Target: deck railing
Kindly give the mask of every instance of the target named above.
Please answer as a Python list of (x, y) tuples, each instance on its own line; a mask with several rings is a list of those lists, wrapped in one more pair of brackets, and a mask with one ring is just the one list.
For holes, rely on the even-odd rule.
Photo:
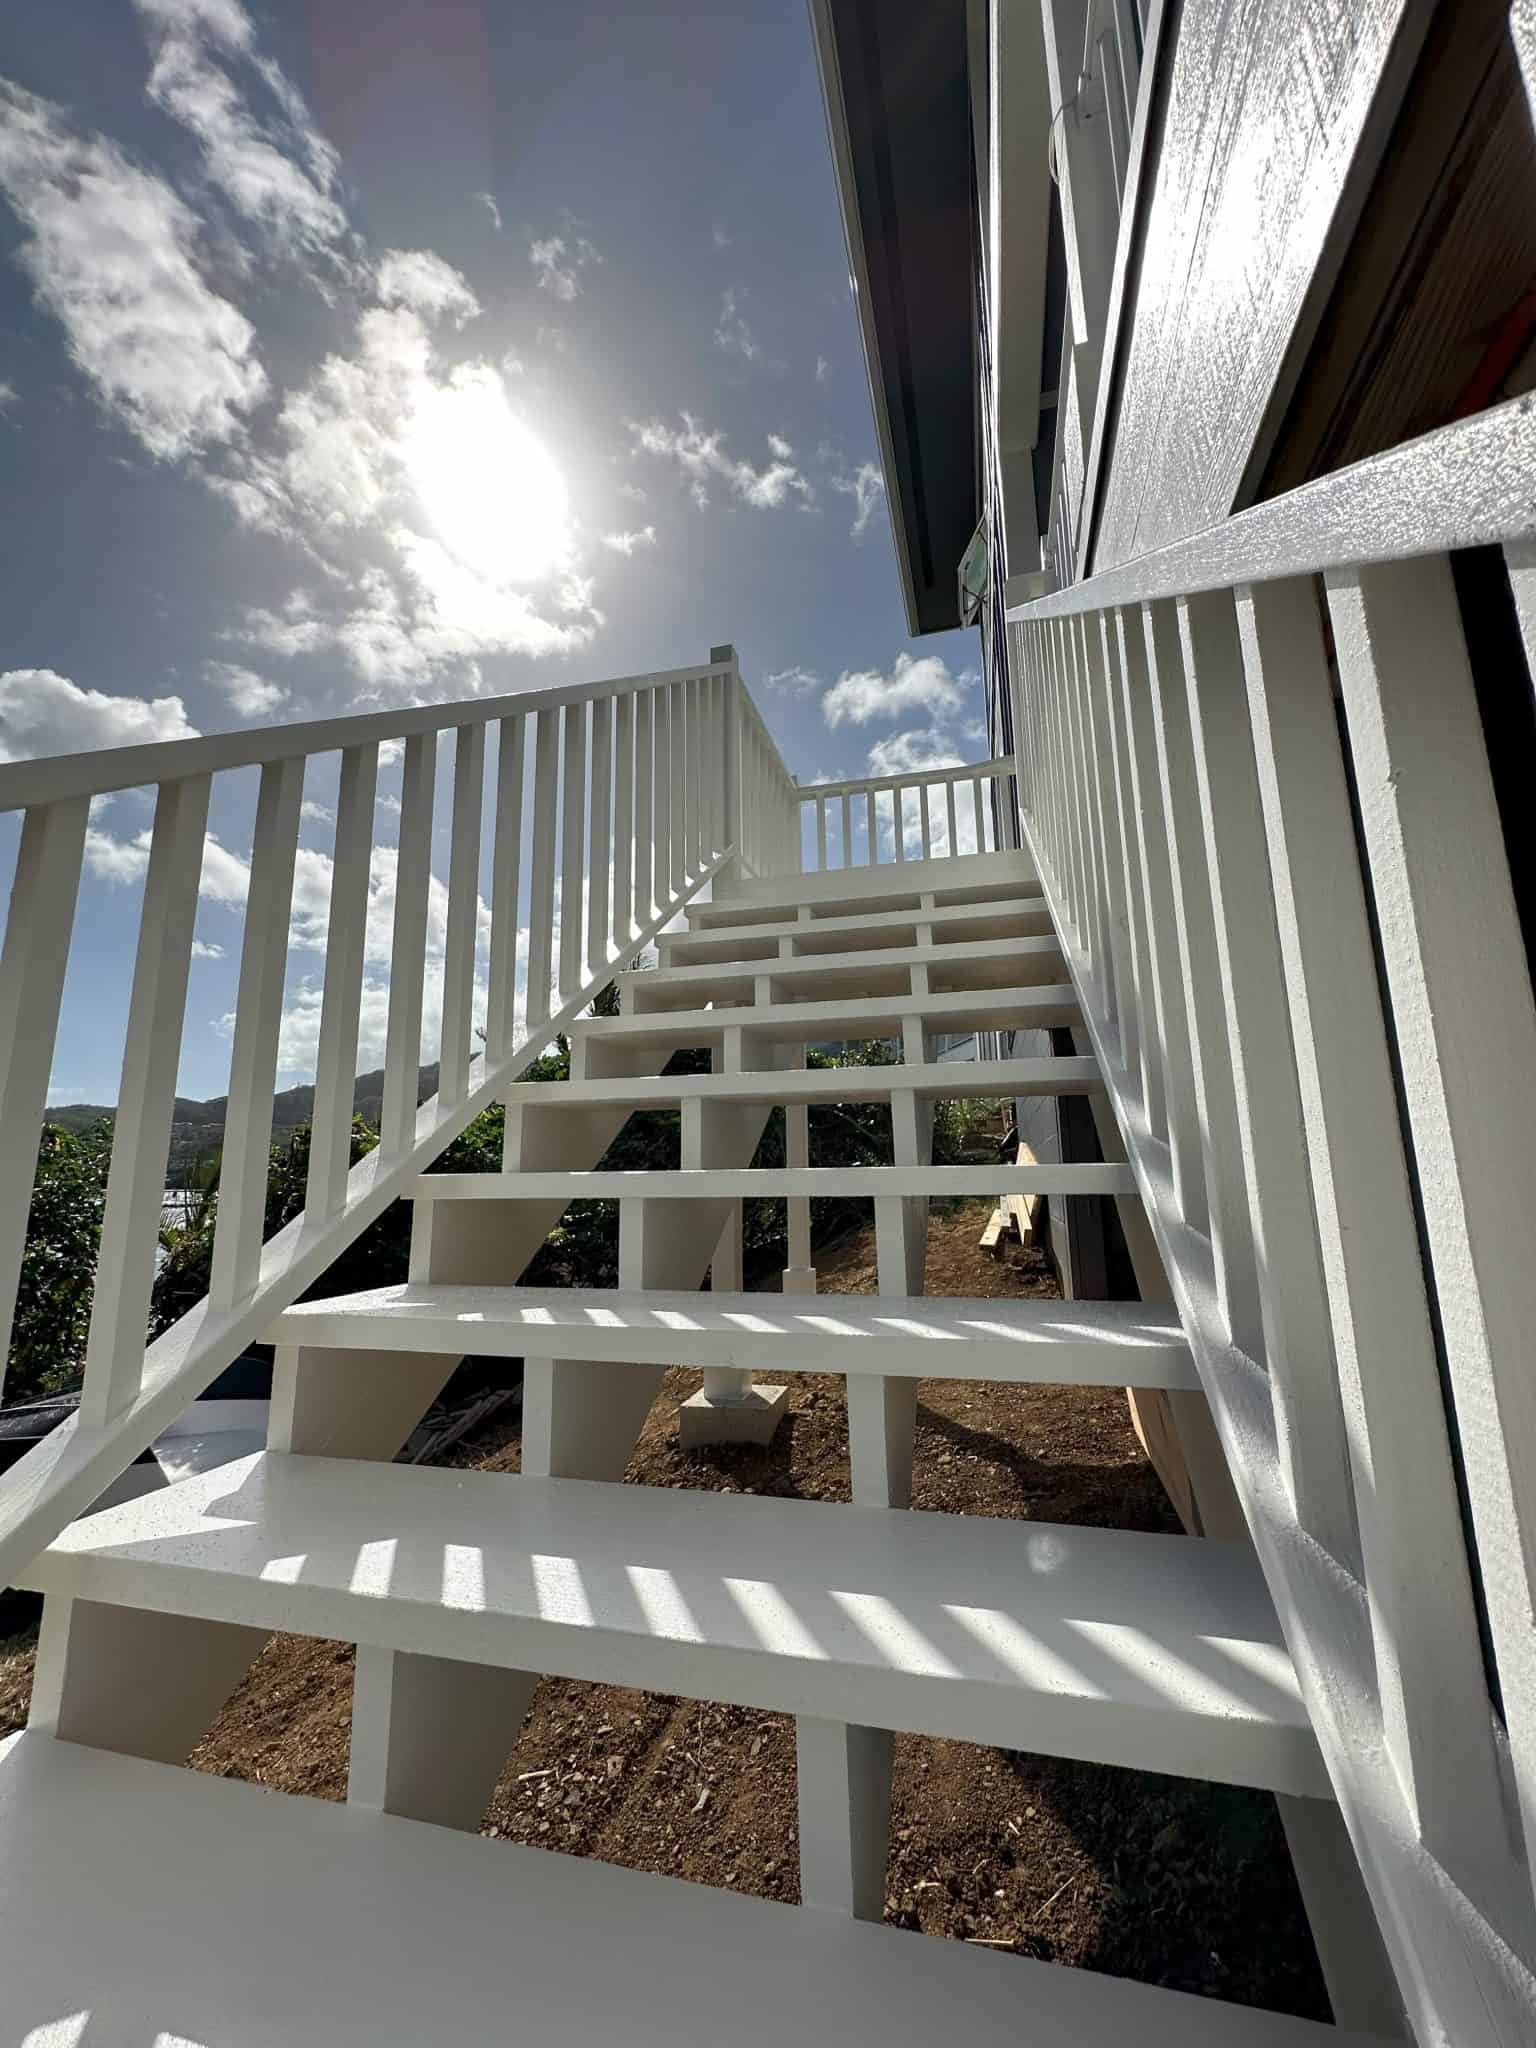
[[(90, 1502), (530, 1061), (631, 956), (738, 855), (746, 872), (788, 857), (795, 816), (793, 786), (726, 649), (695, 670), (0, 766), (0, 809), (24, 813), (0, 968), (0, 1328), (9, 1339), (93, 799), (128, 789), (152, 789), (154, 809), (80, 1411), (0, 1481), (0, 1585)], [(221, 776), (259, 770), (209, 1298), (151, 1344), (145, 1342), (211, 800)], [(334, 780), (335, 817), (306, 1211), (271, 1240), (262, 1236), (306, 773), (319, 761)], [(381, 1144), (358, 1165), (349, 1165), (371, 884), (382, 811), (396, 812), (392, 936), (388, 954)], [(440, 763), (447, 817), (446, 914), (440, 949), (441, 1021), (435, 1046), (422, 1043), (436, 881), (432, 864)], [(419, 1068), (438, 1057), (439, 1093), (418, 1107)], [(380, 766), (401, 778), (380, 806)]]
[(1456, 585), (1478, 621), (1484, 690), (1528, 695), (1536, 651), (1536, 413), (1527, 399), (1460, 424), (1227, 521), (1201, 536), (1010, 612), (1011, 669), (1024, 824), (1164, 1260), (1419, 2042), (1500, 2044), (1527, 2037), (1536, 2000), (1532, 1854), (1536, 1847), (1536, 1398), (1530, 1351), (1536, 1324), (1536, 1007)]
[(933, 768), (898, 775), (815, 784), (798, 790), (804, 870), (813, 872), (998, 851), (1017, 844), (1017, 803), (1012, 787), (1014, 763), (1010, 756), (982, 762)]

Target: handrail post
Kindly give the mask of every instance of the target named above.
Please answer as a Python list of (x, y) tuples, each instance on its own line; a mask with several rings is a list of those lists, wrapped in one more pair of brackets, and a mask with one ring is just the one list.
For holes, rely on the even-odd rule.
[(739, 700), (743, 687), (736, 650), (733, 645), (725, 644), (710, 649), (710, 666), (729, 664), (721, 726), (722, 746), (722, 781), (724, 812), (724, 841), (738, 850), (716, 875), (716, 887), (733, 880), (739, 872), (739, 854), (742, 841), (742, 818), (741, 813)]

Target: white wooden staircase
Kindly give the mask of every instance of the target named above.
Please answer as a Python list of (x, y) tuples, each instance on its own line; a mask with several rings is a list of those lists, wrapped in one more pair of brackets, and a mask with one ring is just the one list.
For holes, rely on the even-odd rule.
[[(999, 840), (981, 794), (1011, 763), (973, 774), (979, 842), (956, 833), (956, 771), (920, 789), (921, 848), (908, 846), (901, 788), (884, 853), (870, 784), (864, 864), (841, 790), (843, 868), (826, 869), (826, 802), (817, 803), (822, 869), (798, 871), (798, 797), (726, 659), (704, 672), (412, 717), (457, 727), (442, 1097), (417, 1112), (398, 1092), (381, 1151), (348, 1174), (317, 1138), (311, 1213), (262, 1250), (241, 1203), (240, 1160), (264, 1160), (299, 787), (290, 761), (339, 745), (354, 801), (340, 818), (318, 1126), (332, 1134), (349, 1116), (360, 964), (345, 922), (370, 835), (377, 720), (284, 737), (267, 758), (243, 976), (220, 1296), (147, 1352), (95, 1350), (81, 1420), (0, 1486), (0, 1575), (47, 1594), (31, 1726), (0, 1749), (0, 2042), (50, 2048), (375, 2043), (913, 2043), (944, 2039), (1286, 2048), (1362, 2036), (882, 1928), (893, 1732), (908, 1731), (1268, 1789), (1280, 1795), (1335, 1999), (1372, 2030), (1400, 2031), (1329, 1779), (1259, 1562), (1247, 1543), (909, 1512), (918, 1379), (1079, 1382), (1198, 1397), (1199, 1377), (1178, 1313), (1160, 1302), (936, 1301), (922, 1294), (929, 1198), (1010, 1192), (1140, 1197), (1129, 1163), (975, 1168), (932, 1164), (931, 1105), (961, 1095), (1104, 1094), (1095, 1056), (940, 1062), (935, 1037), (1084, 1023), (1032, 856)], [(477, 1828), (540, 1673), (772, 1709), (796, 1717), (802, 1901), (798, 1909), (479, 1839)], [(704, 1409), (726, 1428), (762, 1373), (825, 1371), (846, 1382), (854, 1503), (845, 1506), (618, 1484), (668, 1364), (705, 1369)], [(182, 1762), (273, 1630), (358, 1645), (349, 1799), (340, 1807), (186, 1772)], [(278, 1345), (269, 1447), (258, 1456), (79, 1520), (103, 1481), (253, 1333)], [(522, 1472), (509, 1476), (394, 1465), (394, 1453), (465, 1352), (526, 1360)], [(408, 729), (390, 1067), (415, 1073), (422, 1003), (413, 889), (428, 871), (431, 765)], [(25, 764), (38, 825), (18, 883), (22, 910), (59, 899), (85, 794), (147, 764)], [(517, 1284), (554, 1221), (579, 1197), (619, 1201), (619, 1286), (550, 1291)], [(816, 1299), (808, 1199), (821, 1192), (874, 1198), (879, 1295)], [(309, 1280), (397, 1193), (415, 1204), (408, 1283), (294, 1305)], [(485, 724), (500, 715), (487, 1051), (470, 1063), (474, 958), (463, 937), (478, 891)], [(808, 1160), (807, 1108), (831, 1100), (890, 1104), (895, 1164), (833, 1171)], [(176, 1061), (131, 1036), (113, 1186), (164, 1143)], [(758, 1192), (789, 1202), (791, 1254), (783, 1294), (741, 1291), (739, 1203)], [(634, 1175), (599, 1168), (631, 1111), (680, 1108), (682, 1168)], [(504, 1170), (460, 1177), (425, 1170), (479, 1106), (507, 1102)], [(192, 928), (168, 861), (151, 873), (140, 959), (163, 965)], [(143, 1225), (108, 1209), (115, 1313), (143, 1317)], [(0, 965), (0, 995), (47, 996), (57, 965), (19, 928)], [(808, 1043), (894, 1040), (897, 1064), (807, 1071)], [(154, 749), (170, 845), (188, 781), (226, 763)], [(621, 974), (621, 1015), (576, 1014), (658, 929), (659, 968)], [(557, 1023), (571, 1034), (568, 1081), (518, 1079)], [(786, 1106), (789, 1166), (751, 1167), (768, 1115)], [(521, 863), (530, 900), (528, 1002), (515, 1014)], [(702, 1047), (710, 1073), (667, 1074), (673, 1052)], [(263, 759), (255, 734), (197, 747)]]

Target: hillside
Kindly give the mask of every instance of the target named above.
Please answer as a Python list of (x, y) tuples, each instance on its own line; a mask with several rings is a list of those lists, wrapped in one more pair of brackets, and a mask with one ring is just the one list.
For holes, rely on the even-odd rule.
[[(186, 1186), (199, 1161), (207, 1159), (222, 1147), (228, 1096), (201, 1101), (176, 1097), (167, 1174), (167, 1186)], [(276, 1093), (273, 1105), (273, 1132), (276, 1139), (311, 1120), (315, 1089), (308, 1083)], [(115, 1117), (115, 1106), (80, 1103), (49, 1107), (48, 1121), (74, 1133)], [(381, 1110), (384, 1074), (382, 1068), (357, 1076), (353, 1110), (377, 1126)], [(435, 1062), (419, 1069), (418, 1101), (426, 1101), (437, 1089), (438, 1066)]]

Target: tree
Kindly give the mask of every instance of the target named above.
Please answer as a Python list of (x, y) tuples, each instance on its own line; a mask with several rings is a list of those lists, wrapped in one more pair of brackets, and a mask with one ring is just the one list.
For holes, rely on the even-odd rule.
[(76, 1134), (46, 1122), (42, 1129), (3, 1395), (10, 1405), (69, 1390), (78, 1385), (83, 1371), (112, 1140), (112, 1124), (105, 1119)]

